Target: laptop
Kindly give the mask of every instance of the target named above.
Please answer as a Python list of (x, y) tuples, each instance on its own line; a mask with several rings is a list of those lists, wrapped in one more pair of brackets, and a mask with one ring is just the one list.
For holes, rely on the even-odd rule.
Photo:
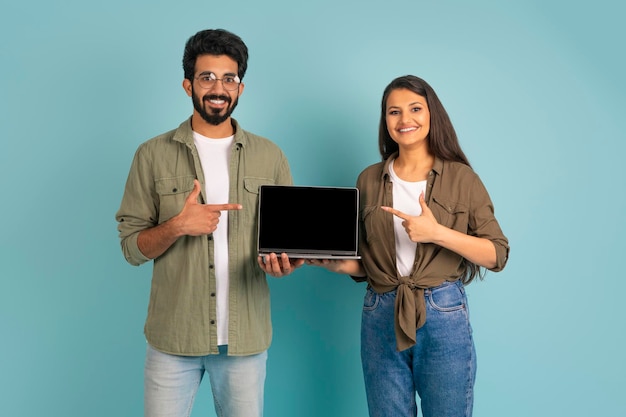
[(358, 232), (359, 190), (355, 187), (339, 187), (280, 185), (261, 185), (259, 191), (258, 222), (258, 234), (257, 247), (259, 255), (286, 253), (291, 258), (320, 259), (360, 259), (358, 253)]

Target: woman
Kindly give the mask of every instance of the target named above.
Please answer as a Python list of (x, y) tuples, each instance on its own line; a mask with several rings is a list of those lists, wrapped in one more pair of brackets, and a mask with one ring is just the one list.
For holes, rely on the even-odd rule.
[(368, 281), (364, 302), (361, 335), (361, 354), (370, 416), (399, 417), (417, 415), (416, 392), (421, 401), (423, 417), (471, 416), (476, 365), (475, 353), (464, 286), (486, 270), (502, 271), (508, 259), (509, 245), (497, 222), (489, 195), (461, 149), (454, 129), (446, 111), (431, 86), (418, 77), (407, 75), (395, 79), (385, 88), (382, 100), (379, 133), (379, 149), (383, 161), (366, 168), (358, 177), (357, 185), (361, 193), (361, 260), (308, 260), (306, 264), (322, 266), (332, 271), (351, 275), (357, 281)]

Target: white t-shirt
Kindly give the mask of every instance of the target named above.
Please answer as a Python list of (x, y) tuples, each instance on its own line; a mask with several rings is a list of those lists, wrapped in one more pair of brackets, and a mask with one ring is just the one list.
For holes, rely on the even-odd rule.
[[(408, 182), (401, 179), (397, 176), (393, 168), (393, 160), (389, 166), (393, 189), (393, 208), (411, 216), (417, 216), (421, 214), (422, 210), (419, 201), (420, 194), (426, 190), (427, 181)], [(415, 258), (417, 244), (410, 239), (405, 229), (402, 225), (403, 220), (394, 214), (394, 227), (396, 247), (396, 261), (398, 272), (403, 276), (407, 276), (411, 274)]]
[[(206, 186), (206, 204), (222, 204), (229, 203), (229, 178), (228, 169), (234, 136), (220, 139), (208, 138), (194, 132), (194, 140), (200, 159), (204, 174)], [(228, 345), (229, 297), (228, 241), (228, 211), (222, 211), (217, 228), (213, 233), (215, 256), (216, 292), (218, 345)]]

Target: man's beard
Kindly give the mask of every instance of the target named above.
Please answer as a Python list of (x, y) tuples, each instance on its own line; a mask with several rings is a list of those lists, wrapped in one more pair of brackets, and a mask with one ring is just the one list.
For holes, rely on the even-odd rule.
[[(192, 100), (194, 108), (208, 124), (215, 125), (215, 126), (219, 125), (229, 118), (236, 107), (238, 103), (238, 96), (233, 103), (231, 98), (226, 95), (207, 94), (201, 98), (196, 95), (194, 90), (192, 88)], [(225, 101), (228, 105), (226, 111), (222, 116), (219, 109), (213, 113), (208, 113), (203, 106), (204, 102), (210, 100), (214, 100), (216, 99)]]

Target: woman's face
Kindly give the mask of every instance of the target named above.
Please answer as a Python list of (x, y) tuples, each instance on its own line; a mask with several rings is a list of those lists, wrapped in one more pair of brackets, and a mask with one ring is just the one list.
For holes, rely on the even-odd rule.
[(411, 147), (419, 145), (426, 145), (430, 127), (430, 112), (425, 97), (417, 94), (407, 89), (394, 89), (388, 96), (386, 104), (386, 120), (388, 132), (393, 140), (401, 147)]

